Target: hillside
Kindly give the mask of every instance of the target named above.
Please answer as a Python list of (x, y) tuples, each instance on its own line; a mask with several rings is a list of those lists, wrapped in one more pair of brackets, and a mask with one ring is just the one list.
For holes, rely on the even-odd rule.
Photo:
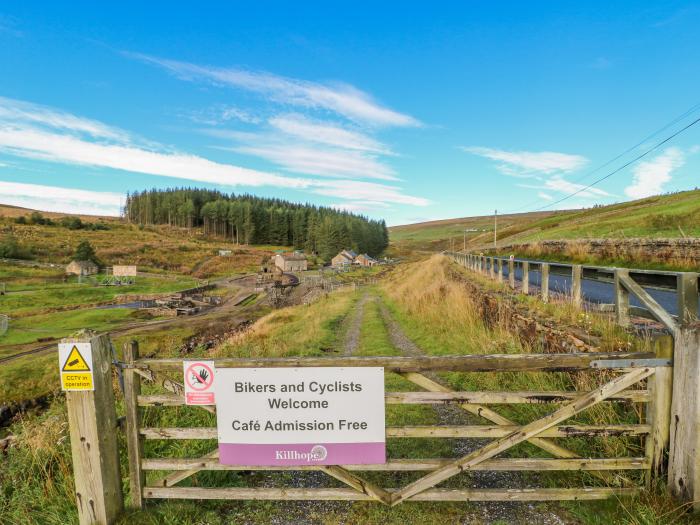
[[(641, 238), (669, 238), (700, 237), (700, 189), (667, 195), (656, 196), (624, 203), (578, 210), (553, 211), (504, 215), (498, 217), (498, 245), (503, 246), (549, 240), (607, 238), (618, 239)], [(493, 247), (493, 216), (479, 216), (390, 227), (390, 241), (394, 250), (400, 253), (418, 250), (438, 251), (451, 248), (462, 249), (464, 240), (464, 230), (478, 230), (467, 232), (467, 249), (480, 250)]]

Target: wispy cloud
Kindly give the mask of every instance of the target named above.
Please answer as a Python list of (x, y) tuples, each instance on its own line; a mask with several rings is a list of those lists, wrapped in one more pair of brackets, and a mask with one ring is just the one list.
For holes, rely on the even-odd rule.
[(349, 149), (384, 154), (391, 154), (390, 150), (384, 145), (366, 134), (356, 130), (350, 130), (338, 124), (312, 120), (302, 115), (294, 114), (275, 116), (269, 120), (270, 125), (275, 129), (290, 136), (323, 144)]
[(550, 201), (554, 200), (554, 198), (549, 194), (542, 191), (541, 191), (537, 194), (539, 198)]
[(322, 83), (280, 76), (267, 72), (246, 70), (239, 68), (226, 68), (201, 65), (149, 56), (142, 54), (125, 52), (124, 55), (162, 68), (181, 79), (191, 81), (206, 81), (216, 85), (233, 87), (257, 93), (272, 101), (283, 104), (334, 112), (349, 119), (366, 125), (383, 126), (420, 126), (420, 122), (412, 116), (395, 111), (380, 104), (369, 95), (353, 86), (342, 83)]
[[(293, 177), (212, 161), (200, 156), (171, 150), (150, 142), (144, 142), (123, 131), (93, 120), (25, 102), (2, 98), (0, 102), (0, 152), (17, 157), (119, 170), (229, 186), (269, 186), (293, 189), (355, 201), (376, 201), (424, 206), (429, 202), (425, 199), (407, 195), (397, 186), (350, 180), (324, 180), (305, 177)], [(362, 169), (373, 169), (390, 180), (393, 174), (380, 171), (385, 168), (367, 165), (363, 156), (359, 158), (356, 165), (350, 164), (353, 159), (346, 157), (316, 160), (317, 171), (322, 171), (325, 162), (333, 161), (336, 166), (342, 161), (349, 163), (343, 177)], [(299, 170), (304, 163), (312, 167), (311, 153), (300, 153), (297, 158), (289, 161), (290, 165), (298, 164)]]
[(331, 204), (331, 207), (336, 209), (343, 210), (355, 213), (371, 213), (380, 210), (385, 210), (390, 207), (387, 203), (376, 201), (355, 201), (357, 202)]
[(558, 173), (565, 173), (577, 170), (585, 166), (588, 161), (585, 157), (578, 155), (546, 151), (541, 152), (519, 151), (509, 151), (483, 147), (461, 147), (466, 152), (486, 158), (497, 162), (496, 168), (503, 173), (510, 176), (530, 177), (537, 174), (552, 175)]
[(218, 105), (201, 110), (186, 112), (185, 116), (194, 122), (211, 126), (217, 126), (231, 122), (240, 122), (246, 124), (260, 124), (263, 120), (261, 117), (238, 107), (227, 105)]
[(639, 163), (633, 170), (633, 183), (625, 188), (625, 194), (633, 199), (637, 199), (659, 194), (663, 191), (663, 186), (671, 180), (673, 171), (684, 165), (685, 161), (685, 154), (680, 148), (674, 147), (669, 147), (656, 157), (648, 161)]
[(52, 186), (9, 182), (0, 181), (0, 203), (48, 211), (97, 215), (105, 215), (118, 216), (124, 196), (118, 193), (108, 192), (100, 192)]

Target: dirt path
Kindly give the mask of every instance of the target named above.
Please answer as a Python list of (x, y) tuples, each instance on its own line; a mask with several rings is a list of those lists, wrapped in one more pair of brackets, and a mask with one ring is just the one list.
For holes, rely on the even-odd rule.
[[(465, 515), (464, 523), (497, 523), (541, 525), (560, 525), (573, 524), (578, 522), (563, 519), (551, 510), (538, 508), (531, 504), (503, 502), (489, 502), (487, 503), (473, 503), (469, 514)], [(526, 482), (519, 472), (475, 471), (461, 475), (469, 476), (469, 485), (473, 488), (528, 488), (534, 484)], [(391, 342), (395, 347), (407, 356), (422, 356), (427, 354), (407, 336), (384, 303), (380, 301), (379, 308)], [(433, 406), (441, 425), (472, 425), (485, 424), (485, 422), (455, 405), (446, 404)], [(490, 440), (476, 439), (454, 439), (454, 457), (461, 457), (485, 445)], [(425, 373), (427, 377), (438, 383), (448, 386), (437, 374)]]
[(365, 293), (356, 304), (352, 313), (349, 319), (349, 325), (345, 334), (342, 347), (343, 355), (348, 356), (353, 354), (359, 346), (361, 329), (364, 316), (365, 305), (371, 300), (376, 300), (376, 297), (372, 296), (367, 293)]

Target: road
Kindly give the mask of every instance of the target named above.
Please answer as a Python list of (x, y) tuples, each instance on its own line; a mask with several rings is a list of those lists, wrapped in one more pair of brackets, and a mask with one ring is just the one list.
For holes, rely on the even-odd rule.
[[(582, 283), (582, 293), (585, 301), (595, 304), (614, 304), (614, 284), (590, 280), (583, 278)], [(676, 291), (652, 289), (644, 287), (646, 291), (665, 309), (673, 315), (677, 315), (678, 309)], [(570, 294), (571, 286), (571, 278), (550, 273), (549, 288), (551, 293)], [(540, 272), (530, 270), (529, 275), (529, 283), (539, 288), (541, 284)], [(514, 272), (516, 281), (521, 282), (522, 276), (522, 268), (516, 268)], [(643, 306), (632, 294), (629, 301), (632, 306)], [(504, 278), (507, 279), (508, 273), (507, 265), (504, 265)], [(530, 261), (536, 263), (542, 261), (532, 260)]]

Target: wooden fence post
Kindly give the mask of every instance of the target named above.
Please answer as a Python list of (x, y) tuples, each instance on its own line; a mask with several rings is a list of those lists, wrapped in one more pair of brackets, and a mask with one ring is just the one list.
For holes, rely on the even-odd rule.
[(514, 260), (510, 259), (509, 260), (508, 264), (509, 272), (509, 284), (512, 289), (515, 289), (515, 281)]
[(548, 263), (541, 263), (541, 298), (543, 302), (547, 303), (549, 299), (549, 273), (550, 267)]
[[(138, 397), (141, 392), (141, 376), (132, 368), (125, 368), (124, 373), (124, 397), (125, 401), (127, 442), (129, 466), (129, 473), (131, 504), (133, 508), (141, 509), (143, 505), (143, 488), (145, 484), (145, 476), (141, 466), (141, 459), (143, 455), (143, 439), (139, 432), (141, 421), (140, 411), (138, 405)], [(139, 357), (138, 341), (130, 341), (124, 345), (124, 362), (131, 366)]]
[[(660, 476), (666, 469), (667, 463), (670, 432), (670, 422), (673, 380), (673, 367), (657, 367), (654, 375), (648, 379), (649, 401), (646, 407), (646, 423), (651, 426), (651, 431), (646, 440), (646, 456), (650, 463), (650, 475), (647, 481), (650, 482), (652, 478)], [(673, 359), (673, 338), (668, 335), (662, 335), (654, 338), (654, 347), (657, 358)]]
[(571, 289), (572, 301), (576, 306), (580, 306), (582, 302), (582, 290), (581, 286), (582, 272), (582, 265), (572, 265), (572, 282)]
[(489, 264), (489, 274), (491, 279), (495, 279), (495, 259), (494, 257), (490, 257)]
[(503, 281), (503, 260), (501, 259), (497, 259), (497, 281), (500, 283), (504, 282)]
[(522, 261), (522, 293), (526, 295), (529, 294), (529, 261)]
[(615, 268), (614, 275), (615, 312), (617, 324), (623, 327), (627, 327), (631, 324), (630, 315), (630, 306), (629, 291), (621, 284), (621, 277), (625, 277), (629, 276), (629, 272), (627, 269), (619, 268)]
[(92, 350), (93, 379), (94, 391), (67, 391), (66, 397), (78, 513), (80, 525), (108, 525), (114, 523), (123, 509), (123, 500), (116, 434), (117, 430), (116, 408), (112, 383), (112, 363), (111, 342), (109, 336), (105, 335), (72, 339), (64, 339), (62, 343), (90, 343)]

